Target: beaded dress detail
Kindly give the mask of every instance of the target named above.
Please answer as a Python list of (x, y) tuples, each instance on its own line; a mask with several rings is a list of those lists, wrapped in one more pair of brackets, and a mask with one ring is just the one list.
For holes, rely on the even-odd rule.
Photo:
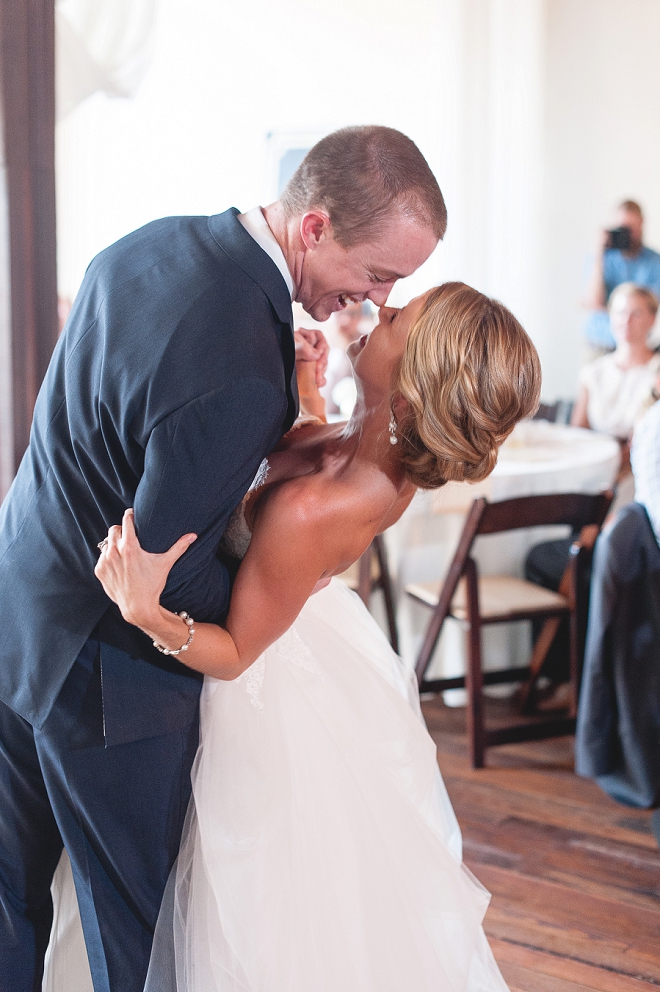
[(269, 461), (266, 457), (260, 464), (254, 479), (249, 488), (245, 497), (232, 512), (220, 542), (220, 549), (228, 555), (241, 561), (247, 552), (251, 538), (251, 533), (245, 518), (245, 508), (250, 495), (265, 484), (270, 471)]

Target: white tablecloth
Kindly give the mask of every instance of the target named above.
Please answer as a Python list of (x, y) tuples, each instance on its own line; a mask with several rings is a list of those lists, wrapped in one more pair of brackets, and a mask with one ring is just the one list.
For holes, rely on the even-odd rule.
[[(436, 492), (419, 492), (400, 521), (387, 534), (390, 563), (396, 577), (398, 593), (398, 616), (402, 654), (411, 665), (414, 661), (429, 617), (429, 611), (411, 601), (402, 590), (411, 581), (442, 581), (454, 554), (462, 529), (466, 513), (474, 498), (483, 495), (492, 501), (536, 494), (571, 492), (597, 493), (611, 486), (616, 476), (620, 458), (618, 443), (610, 437), (581, 429), (539, 421), (520, 423), (502, 448), (494, 471), (485, 481), (474, 485), (451, 483)], [(554, 527), (529, 529), (477, 538), (473, 553), (483, 574), (508, 574), (522, 576), (525, 555), (535, 543), (567, 535), (567, 529)], [(527, 663), (530, 644), (529, 624), (518, 623), (491, 626), (484, 631), (484, 668), (492, 669)], [(463, 624), (450, 619), (445, 624), (431, 671), (437, 677), (461, 674), (465, 671), (465, 637)]]

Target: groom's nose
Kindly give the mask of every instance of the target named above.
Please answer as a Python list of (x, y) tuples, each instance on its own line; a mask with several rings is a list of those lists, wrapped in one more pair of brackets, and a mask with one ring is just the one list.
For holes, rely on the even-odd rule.
[(378, 307), (383, 306), (387, 300), (394, 284), (394, 279), (373, 289), (367, 294), (367, 298)]

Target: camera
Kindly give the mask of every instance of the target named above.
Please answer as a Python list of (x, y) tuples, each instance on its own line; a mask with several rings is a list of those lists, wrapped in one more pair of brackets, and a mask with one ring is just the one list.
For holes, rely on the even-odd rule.
[(630, 248), (631, 244), (631, 229), (624, 226), (607, 231), (609, 238), (607, 246), (610, 249), (616, 249), (625, 250)]

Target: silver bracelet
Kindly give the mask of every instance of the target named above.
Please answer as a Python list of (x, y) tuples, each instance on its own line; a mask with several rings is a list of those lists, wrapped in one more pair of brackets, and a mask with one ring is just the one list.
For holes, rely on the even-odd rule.
[(187, 612), (182, 611), (177, 614), (184, 622), (188, 628), (188, 637), (186, 642), (178, 649), (174, 650), (167, 648), (160, 644), (155, 640), (153, 640), (153, 645), (157, 650), (165, 655), (176, 656), (183, 652), (187, 651), (192, 642), (195, 633), (194, 622)]

